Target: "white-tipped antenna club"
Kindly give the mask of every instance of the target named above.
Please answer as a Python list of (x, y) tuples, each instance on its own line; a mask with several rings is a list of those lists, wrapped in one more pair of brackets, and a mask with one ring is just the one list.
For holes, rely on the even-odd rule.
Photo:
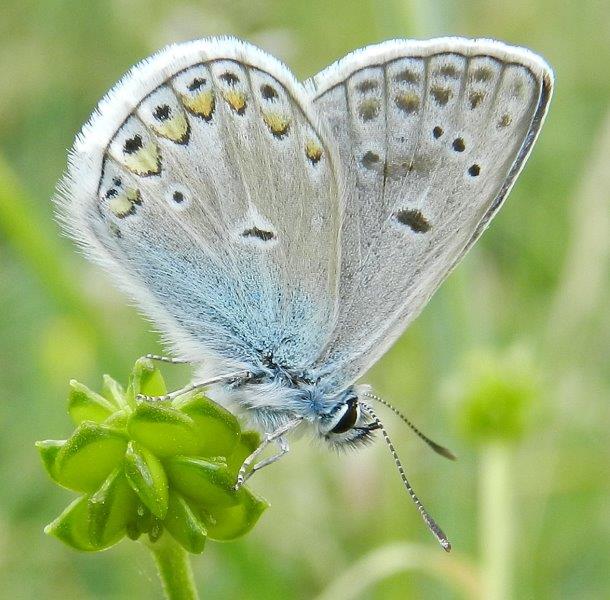
[(363, 395), (376, 401), (390, 409), (397, 416), (422, 440), (433, 450), (440, 455), (451, 460), (457, 460), (456, 456), (453, 452), (437, 443), (432, 440), (422, 432), (400, 411), (387, 401), (376, 395), (367, 392)]
[(436, 522), (427, 511), (419, 499), (407, 478), (402, 465), (392, 442), (386, 430), (374, 411), (366, 404), (360, 403), (360, 405), (369, 415), (375, 422), (382, 433), (387, 446), (393, 458), (403, 483), (407, 491), (427, 526), (445, 551), (449, 552), (451, 549), (451, 544), (442, 530)]

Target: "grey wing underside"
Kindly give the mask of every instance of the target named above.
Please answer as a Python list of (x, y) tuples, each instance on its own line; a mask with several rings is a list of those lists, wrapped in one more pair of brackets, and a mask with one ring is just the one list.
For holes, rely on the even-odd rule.
[(340, 209), (332, 158), (303, 90), (284, 66), (256, 48), (231, 39), (215, 39), (170, 47), (134, 68), (100, 104), (97, 112), (78, 138), (71, 156), (69, 169), (56, 200), (65, 226), (92, 258), (104, 265), (165, 335), (177, 354), (190, 360), (219, 359), (224, 363), (252, 365), (267, 351), (278, 361), (299, 367), (311, 364), (327, 341), (335, 317), (338, 280), (338, 236)]
[(482, 232), (501, 205), (530, 152), (544, 118), (552, 89), (552, 73), (546, 64), (531, 52), (490, 41), (449, 38), (424, 42), (391, 41), (353, 53), (308, 81), (314, 104), (323, 113), (336, 140), (345, 180), (338, 323), (317, 365), (323, 375), (339, 386), (353, 382), (375, 363), (427, 303), (428, 299)]

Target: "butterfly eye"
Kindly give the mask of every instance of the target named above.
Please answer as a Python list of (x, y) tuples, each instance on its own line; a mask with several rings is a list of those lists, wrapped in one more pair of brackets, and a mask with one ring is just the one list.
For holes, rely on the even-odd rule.
[(359, 415), (359, 410), (356, 398), (352, 398), (347, 402), (345, 410), (335, 426), (330, 431), (330, 433), (337, 434), (345, 433), (355, 425)]

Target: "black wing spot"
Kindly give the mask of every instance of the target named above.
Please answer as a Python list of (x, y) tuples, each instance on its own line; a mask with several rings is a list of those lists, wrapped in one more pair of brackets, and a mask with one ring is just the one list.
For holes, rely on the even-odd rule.
[(204, 78), (194, 78), (191, 82), (187, 87), (188, 90), (192, 92), (196, 91), (202, 88), (207, 82), (208, 81)]
[(434, 138), (436, 139), (440, 138), (443, 134), (444, 132), (441, 126), (435, 126), (432, 131)]
[(172, 197), (173, 201), (177, 203), (182, 203), (184, 200), (184, 196), (183, 192), (179, 191), (174, 191)]
[(493, 77), (493, 73), (491, 69), (487, 67), (477, 67), (472, 74), (473, 80), (477, 82), (487, 82)]
[(463, 139), (461, 138), (456, 138), (453, 142), (452, 146), (455, 152), (463, 152), (465, 149), (465, 144)]
[(230, 86), (234, 86), (239, 82), (239, 78), (233, 73), (229, 72), (225, 72), (220, 75), (220, 79), (223, 80), (226, 84)]
[(379, 163), (380, 159), (379, 155), (374, 152), (370, 150), (363, 155), (361, 159), (361, 163), (365, 168), (369, 169), (373, 169), (377, 163)]
[(477, 177), (480, 173), (480, 166), (477, 164), (473, 164), (473, 165), (469, 167), (468, 171), (469, 175), (473, 177)]
[(400, 224), (407, 226), (416, 233), (424, 233), (430, 230), (430, 224), (424, 216), (419, 210), (407, 209), (402, 209), (393, 214), (393, 216)]
[(119, 188), (122, 184), (122, 182), (120, 178), (116, 177), (114, 177), (112, 181), (115, 186), (119, 186)]
[(378, 85), (377, 81), (371, 80), (366, 80), (361, 82), (356, 86), (358, 91), (362, 93), (364, 93), (377, 89)]
[(272, 86), (268, 84), (263, 84), (260, 89), (263, 99), (270, 101), (274, 101), (278, 99), (278, 94), (276, 90)]
[(143, 141), (141, 135), (137, 134), (131, 138), (127, 139), (124, 143), (123, 149), (125, 154), (132, 154), (140, 150), (143, 146)]
[(258, 227), (254, 226), (242, 232), (241, 236), (245, 238), (250, 238), (254, 237), (259, 239), (262, 241), (267, 242), (275, 238), (274, 232), (259, 229)]
[(160, 121), (165, 121), (169, 119), (171, 115), (171, 109), (169, 105), (165, 104), (164, 105), (160, 105), (156, 107), (153, 114), (154, 118)]
[(460, 79), (460, 72), (455, 66), (451, 65), (442, 65), (438, 71), (439, 75), (452, 79)]
[(432, 86), (430, 92), (434, 99), (436, 103), (440, 106), (446, 106), (453, 94), (451, 89), (437, 86)]
[(498, 123), (498, 127), (503, 128), (507, 127), (511, 124), (512, 120), (511, 116), (508, 114), (503, 114)]
[(414, 84), (418, 83), (421, 77), (417, 73), (412, 71), (408, 69), (406, 69), (396, 74), (394, 78), (395, 82), (399, 83), (403, 83)]

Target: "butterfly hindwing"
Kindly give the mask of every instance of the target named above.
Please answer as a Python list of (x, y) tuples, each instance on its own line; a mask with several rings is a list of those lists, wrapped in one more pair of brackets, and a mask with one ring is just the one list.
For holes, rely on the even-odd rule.
[(102, 102), (76, 142), (57, 200), (65, 226), (95, 260), (104, 264), (163, 332), (178, 354), (197, 361), (209, 356), (233, 363), (251, 364), (267, 351), (277, 359), (300, 367), (311, 363), (326, 341), (336, 310), (340, 207), (332, 156), (303, 88), (279, 62), (249, 45), (230, 39), (213, 39), (170, 47), (134, 68)]
[(551, 95), (552, 75), (545, 63), (530, 52), (490, 41), (450, 38), (422, 42), (394, 41), (358, 50), (316, 76), (308, 83), (315, 105), (323, 113), (337, 144), (344, 175), (341, 278), (338, 324), (318, 364), (326, 376), (341, 386), (350, 383), (365, 372), (385, 351), (422, 309), (428, 299), (478, 236), (503, 201), (529, 153), (541, 125)]

